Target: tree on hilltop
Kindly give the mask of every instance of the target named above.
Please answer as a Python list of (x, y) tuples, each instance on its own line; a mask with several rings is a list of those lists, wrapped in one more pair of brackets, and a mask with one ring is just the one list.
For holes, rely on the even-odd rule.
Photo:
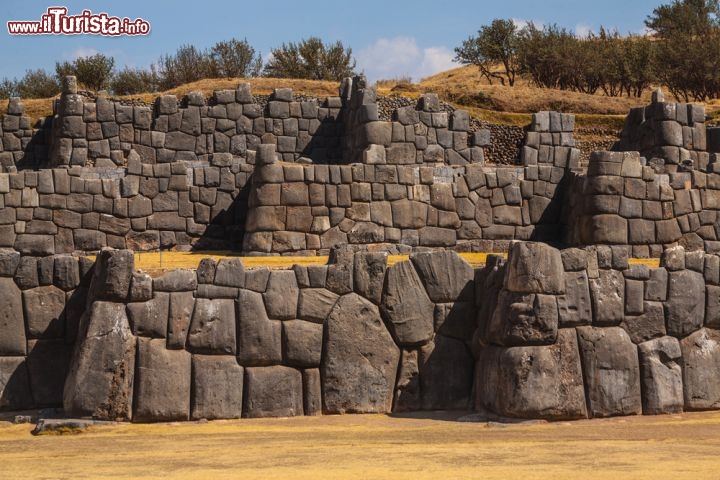
[(102, 90), (109, 86), (115, 62), (114, 58), (99, 53), (94, 55), (85, 57), (80, 57), (71, 62), (57, 62), (55, 67), (57, 80), (61, 81), (64, 76), (71, 75), (76, 76), (79, 83), (89, 89), (96, 91)]
[(291, 42), (287, 44), (283, 43), (280, 48), (271, 49), (271, 56), (263, 71), (264, 76), (271, 77), (339, 81), (346, 77), (353, 76), (356, 63), (352, 56), (352, 48), (344, 47), (342, 42), (338, 41), (332, 44), (324, 44), (320, 38), (310, 37), (297, 43)]
[[(518, 67), (518, 49), (520, 38), (517, 27), (513, 20), (494, 19), (491, 24), (482, 26), (475, 37), (470, 37), (462, 43), (460, 47), (455, 48), (456, 55), (455, 60), (460, 63), (476, 65), (480, 70), (481, 74), (492, 84), (493, 79), (498, 79), (504, 86), (507, 79), (509, 86), (514, 86)], [(497, 64), (502, 64), (503, 68), (502, 73), (496, 70)]]

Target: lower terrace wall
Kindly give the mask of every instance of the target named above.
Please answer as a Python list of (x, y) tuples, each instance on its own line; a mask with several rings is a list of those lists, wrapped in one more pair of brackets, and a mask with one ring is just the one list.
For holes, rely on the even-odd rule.
[(676, 248), (666, 250), (659, 268), (628, 264), (627, 247), (600, 247), (558, 250), (532, 241), (513, 243), (507, 262), (492, 256), (486, 267), (474, 270), (453, 252), (416, 253), (407, 260), (388, 267), (385, 253), (334, 251), (334, 264), (278, 270), (244, 268), (240, 260), (203, 260), (197, 270), (173, 270), (155, 278), (134, 270), (131, 251), (102, 250), (96, 263), (66, 255), (35, 258), (4, 250), (0, 281), (3, 308), (0, 350), (0, 409), (9, 410), (63, 405), (67, 415), (146, 422), (150, 421), (458, 409), (476, 409), (510, 417), (568, 419), (720, 408), (720, 256)]

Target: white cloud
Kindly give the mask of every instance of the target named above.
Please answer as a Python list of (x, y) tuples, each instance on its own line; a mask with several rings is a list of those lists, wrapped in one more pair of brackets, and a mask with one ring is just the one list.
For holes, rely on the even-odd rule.
[(523, 29), (531, 23), (537, 28), (542, 29), (545, 22), (542, 20), (536, 19), (532, 19), (513, 18), (511, 19), (518, 30)]
[(78, 58), (91, 56), (95, 55), (100, 52), (94, 48), (84, 47), (80, 47), (70, 52), (65, 52), (63, 56), (69, 60), (74, 60)]
[(357, 70), (363, 72), (371, 83), (380, 79), (396, 78), (402, 76), (410, 76), (415, 81), (419, 81), (421, 78), (459, 66), (453, 62), (454, 54), (450, 49), (442, 46), (435, 46), (424, 48), (419, 47), (415, 38), (409, 37), (396, 37), (394, 38), (380, 38), (372, 44), (358, 52), (356, 56), (357, 64)]
[(584, 23), (579, 23), (574, 28), (575, 32), (575, 36), (579, 38), (585, 38), (589, 36), (593, 31), (591, 26)]

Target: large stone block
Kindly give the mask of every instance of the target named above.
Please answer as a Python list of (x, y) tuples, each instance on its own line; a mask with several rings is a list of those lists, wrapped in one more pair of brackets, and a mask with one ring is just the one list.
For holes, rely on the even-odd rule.
[(237, 339), (238, 343), (237, 350), (237, 355), (239, 363), (244, 366), (262, 366), (278, 364), (282, 363), (281, 332), (281, 326), (279, 321), (272, 321), (268, 318), (263, 301), (262, 294), (244, 289), (240, 289), (237, 304)]
[(127, 313), (134, 335), (156, 338), (165, 338), (167, 334), (169, 303), (170, 295), (165, 292), (156, 292), (154, 298), (145, 302), (136, 302), (127, 304)]
[(381, 311), (398, 343), (405, 346), (420, 345), (431, 339), (434, 332), (433, 321), (433, 312), (434, 306), (428, 297), (420, 279), (410, 261), (402, 261), (389, 268), (386, 274), (386, 286), (382, 296)]
[(72, 347), (66, 344), (64, 339), (54, 339), (46, 340), (29, 340), (28, 345), (27, 365), (33, 399), (36, 406), (42, 407), (58, 406), (63, 404), (63, 387), (68, 371), (68, 367)]
[(23, 291), (22, 296), (27, 329), (30, 338), (60, 338), (64, 336), (65, 330), (65, 318), (63, 314), (65, 306), (65, 292), (54, 286), (45, 286)]
[(589, 325), (592, 321), (592, 307), (588, 279), (586, 270), (565, 272), (565, 283), (566, 289), (565, 294), (557, 297), (559, 320), (559, 327), (564, 328), (573, 327), (583, 325)]
[(720, 408), (720, 331), (703, 328), (681, 340), (680, 345), (682, 353), (682, 367), (685, 410), (703, 410)]
[(532, 242), (519, 242), (513, 245), (509, 253), (508, 264), (505, 280), (505, 288), (511, 292), (526, 293), (564, 294), (565, 290), (563, 265), (560, 251), (545, 244)]
[(188, 420), (190, 411), (191, 385), (191, 355), (185, 350), (166, 350), (164, 339), (155, 339), (139, 338), (137, 349), (137, 369), (135, 381), (134, 410), (133, 421), (146, 422)]
[(383, 252), (359, 252), (354, 254), (353, 279), (353, 285), (355, 292), (376, 304), (380, 304), (387, 265), (387, 253)]
[(578, 327), (577, 331), (587, 392), (589, 412), (592, 417), (607, 417), (611, 416), (641, 414), (642, 410), (639, 363), (637, 349), (625, 331), (618, 327), (599, 328), (593, 327)]
[(274, 417), (287, 417), (303, 415), (303, 385), (300, 371), (284, 366), (275, 366), (271, 367), (250, 367), (246, 369), (244, 409), (243, 416), (249, 418)]
[(558, 340), (554, 345), (546, 346), (504, 348), (492, 346), (486, 347), (481, 353), (476, 373), (477, 399), (478, 405), (504, 416), (523, 418), (545, 418), (554, 420), (587, 418), (583, 378), (576, 334), (574, 329), (561, 329), (558, 335)]
[(33, 407), (33, 400), (31, 394), (26, 361), (24, 357), (0, 357), (0, 411), (5, 410), (18, 410), (29, 409)]
[(195, 303), (193, 292), (171, 292), (167, 325), (167, 348), (174, 349), (183, 349), (185, 348)]
[(419, 372), (421, 399), (421, 406), (423, 410), (465, 410), (469, 408), (473, 380), (474, 360), (463, 341), (438, 335), (434, 341), (420, 348)]
[(187, 341), (188, 345), (193, 352), (208, 354), (236, 354), (236, 330), (235, 307), (234, 301), (230, 299), (213, 299), (199, 298), (195, 300), (195, 305)]
[(339, 297), (340, 296), (323, 288), (307, 288), (300, 291), (298, 306), (298, 318), (319, 323), (323, 323), (329, 313)]
[(665, 310), (667, 330), (668, 335), (682, 337), (702, 328), (705, 314), (705, 283), (703, 274), (689, 270), (669, 271), (668, 286), (668, 297), (665, 303)]
[(474, 294), (474, 271), (468, 263), (453, 251), (442, 251), (438, 252), (425, 252), (413, 254), (410, 258), (424, 286), (431, 301), (437, 303), (473, 300)]
[(11, 278), (2, 277), (0, 280), (0, 333), (0, 356), (26, 355), (26, 332), (23, 314), (23, 297), (21, 291)]
[(263, 294), (263, 298), (268, 317), (272, 319), (282, 320), (297, 318), (299, 289), (294, 271), (289, 270), (279, 271), (281, 270), (271, 271), (267, 286), (267, 290)]
[(604, 326), (611, 326), (618, 325), (624, 320), (625, 296), (625, 283), (623, 274), (619, 271), (615, 270), (599, 270), (599, 274), (597, 278), (590, 279), (590, 290), (592, 302), (593, 320), (593, 325)]
[(63, 402), (65, 414), (79, 417), (88, 416), (105, 420), (129, 420), (132, 415), (133, 386), (135, 370), (136, 348), (136, 340), (130, 328), (123, 304), (98, 301), (92, 304), (89, 311), (82, 320), (79, 334), (64, 387)]
[(132, 276), (134, 269), (134, 258), (132, 250), (116, 250), (107, 248), (102, 250), (96, 258), (90, 290), (90, 296), (97, 299), (118, 302), (124, 302), (128, 297)]
[(664, 308), (662, 303), (645, 301), (643, 304), (643, 313), (635, 316), (626, 316), (621, 325), (626, 331), (633, 342), (637, 344), (661, 337), (665, 336), (666, 332)]
[(323, 386), (323, 404), (325, 413), (385, 413), (391, 410), (397, 370), (400, 357), (400, 352), (383, 322), (377, 307), (356, 294), (352, 293), (340, 298), (327, 318), (324, 351), (321, 367)]
[(642, 343), (638, 346), (640, 366), (642, 378), (643, 408), (643, 414), (659, 414), (680, 412), (683, 408), (683, 387), (681, 365), (681, 350), (679, 342), (676, 338), (666, 336)]
[(493, 314), (487, 327), (487, 334), (488, 340), (499, 345), (510, 346), (549, 345), (556, 341), (558, 329), (558, 314), (556, 296), (537, 294), (522, 294), (502, 290), (500, 294)]
[(321, 324), (314, 323), (301, 320), (291, 320), (282, 322), (284, 354), (284, 359), (285, 363), (291, 366), (304, 368), (313, 367), (317, 367), (320, 365), (322, 349), (323, 327)]
[(240, 418), (242, 413), (244, 370), (237, 362), (236, 358), (231, 356), (215, 356), (193, 355), (192, 360), (192, 397), (191, 416), (192, 420), (207, 419), (221, 419)]

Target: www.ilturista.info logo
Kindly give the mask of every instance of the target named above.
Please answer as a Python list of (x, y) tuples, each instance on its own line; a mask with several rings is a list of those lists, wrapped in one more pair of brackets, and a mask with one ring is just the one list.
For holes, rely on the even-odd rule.
[(7, 21), (8, 32), (13, 35), (60, 35), (91, 34), (109, 36), (132, 35), (147, 35), (150, 31), (150, 24), (141, 18), (132, 21), (126, 17), (122, 19), (104, 13), (94, 14), (89, 10), (85, 10), (79, 15), (67, 15), (67, 7), (51, 7), (47, 9), (47, 13), (42, 15), (40, 21)]

